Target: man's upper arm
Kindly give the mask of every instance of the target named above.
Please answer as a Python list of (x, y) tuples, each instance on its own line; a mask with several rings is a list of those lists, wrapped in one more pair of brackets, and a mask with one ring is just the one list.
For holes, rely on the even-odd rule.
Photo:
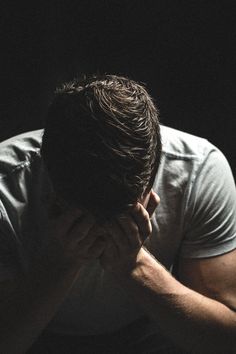
[(236, 192), (235, 185), (231, 170), (227, 161), (222, 153), (217, 149), (210, 153), (197, 176), (193, 186), (186, 210), (185, 221), (185, 232), (179, 257), (178, 266), (178, 275), (179, 280), (189, 287), (207, 296), (215, 299), (225, 304), (229, 307), (236, 310)]
[(202, 259), (194, 259), (180, 258), (178, 266), (178, 278), (184, 285), (206, 296), (221, 302), (230, 308), (236, 311), (236, 249), (230, 252), (219, 256)]
[(13, 246), (12, 238), (3, 232), (4, 226), (3, 228), (4, 221), (2, 217), (1, 210), (0, 211), (0, 311), (2, 310), (2, 306), (5, 307), (5, 302), (14, 292), (17, 287), (19, 279), (19, 275), (17, 271), (17, 258), (15, 253), (15, 249)]
[(231, 251), (236, 248), (236, 192), (234, 179), (229, 165), (225, 157), (219, 150), (216, 149), (210, 152), (200, 167), (195, 179), (192, 183), (189, 196), (187, 200), (184, 212), (184, 219), (183, 238), (179, 256), (185, 258), (206, 258), (220, 255)]
[(9, 222), (6, 216), (5, 209), (0, 199), (0, 207), (1, 205), (0, 212), (0, 285), (2, 288), (2, 282), (8, 281), (10, 282), (18, 276), (19, 268), (19, 261), (17, 245), (16, 239), (13, 237), (12, 232), (9, 226)]

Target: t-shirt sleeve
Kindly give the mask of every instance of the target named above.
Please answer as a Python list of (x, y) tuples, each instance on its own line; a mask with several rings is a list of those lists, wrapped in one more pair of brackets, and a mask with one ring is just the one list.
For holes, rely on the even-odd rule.
[(226, 253), (236, 248), (236, 191), (234, 179), (228, 162), (222, 152), (215, 148), (208, 155), (197, 172), (195, 179), (191, 182), (191, 186), (188, 197), (186, 201), (184, 216), (184, 236), (180, 252), (180, 256), (187, 258), (205, 258), (215, 256)]
[(5, 210), (0, 200), (0, 281), (15, 277), (17, 273), (17, 269), (19, 268), (18, 259), (17, 244), (16, 239), (12, 236), (12, 232), (10, 232), (9, 226), (5, 216), (6, 216)]

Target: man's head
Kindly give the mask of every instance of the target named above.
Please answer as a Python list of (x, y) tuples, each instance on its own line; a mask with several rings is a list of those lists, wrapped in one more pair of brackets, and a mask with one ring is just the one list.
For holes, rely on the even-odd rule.
[(76, 80), (65, 84), (57, 90), (54, 99), (49, 108), (41, 151), (56, 193), (70, 204), (79, 207), (83, 207), (94, 214), (99, 218), (108, 218), (125, 211), (130, 206), (140, 200), (152, 187), (160, 160), (161, 152), (161, 142), (158, 118), (158, 112), (151, 98), (143, 86), (129, 79), (113, 75), (105, 75), (101, 77), (92, 77), (81, 82)]

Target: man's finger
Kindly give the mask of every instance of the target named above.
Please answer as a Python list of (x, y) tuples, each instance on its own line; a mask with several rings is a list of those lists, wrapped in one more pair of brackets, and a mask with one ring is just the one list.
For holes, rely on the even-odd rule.
[(96, 220), (95, 219), (93, 215), (89, 213), (87, 213), (76, 219), (68, 232), (71, 238), (77, 239), (80, 241), (84, 239), (88, 234), (94, 225)]
[(127, 227), (121, 222), (120, 221), (120, 217), (117, 217), (108, 223), (110, 231), (110, 234), (113, 241), (116, 246), (119, 253), (120, 254), (122, 254), (126, 252), (129, 247), (129, 240)]
[(152, 217), (156, 209), (160, 202), (160, 199), (158, 195), (152, 190), (151, 189), (149, 201), (146, 209), (148, 213), (150, 218)]
[(88, 249), (89, 256), (97, 258), (98, 257), (100, 257), (104, 250), (106, 246), (106, 240), (105, 236), (99, 236), (89, 247), (89, 251)]
[(140, 231), (138, 226), (134, 219), (133, 220), (132, 216), (128, 214), (125, 214), (117, 218), (117, 222), (122, 230), (123, 230), (123, 234), (126, 239), (126, 244), (129, 244), (130, 247), (135, 249), (139, 247), (140, 247), (140, 243), (142, 243), (142, 240), (140, 238)]
[(53, 211), (54, 207), (51, 207), (49, 211), (48, 220), (52, 228), (53, 227), (56, 231), (57, 229), (59, 234), (67, 234), (71, 228), (74, 223), (83, 216), (84, 212), (82, 210), (75, 208), (61, 212), (54, 210)]
[(141, 237), (141, 241), (144, 242), (148, 236), (149, 236), (152, 231), (152, 225), (151, 225), (149, 213), (147, 211), (143, 206), (141, 203), (137, 203), (135, 207), (131, 210), (131, 214), (135, 221), (138, 227), (140, 236)]

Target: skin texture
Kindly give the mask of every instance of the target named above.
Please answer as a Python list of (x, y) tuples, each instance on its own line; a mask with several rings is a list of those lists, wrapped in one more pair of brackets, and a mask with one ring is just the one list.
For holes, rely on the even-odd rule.
[(157, 319), (164, 334), (170, 338), (178, 347), (191, 353), (236, 353), (236, 348), (236, 290), (236, 250), (220, 256), (207, 259), (180, 259), (177, 276), (180, 281), (176, 280), (148, 251), (141, 247), (142, 241), (149, 232), (149, 220), (143, 206), (138, 203), (129, 215), (116, 219), (107, 229), (109, 235), (108, 244), (101, 257), (101, 264), (110, 271), (152, 318)]
[[(151, 190), (131, 209), (129, 213), (120, 215), (120, 216), (102, 225), (98, 224), (93, 216), (85, 210), (77, 208), (70, 207), (56, 196), (52, 202), (52, 207), (50, 211), (50, 218), (47, 229), (48, 238), (51, 243), (46, 245), (47, 250), (44, 251), (48, 253), (50, 248), (57, 258), (57, 262), (61, 262), (59, 258), (61, 255), (61, 261), (67, 263), (73, 263), (77, 261), (79, 265), (90, 259), (99, 258), (104, 267), (109, 266), (118, 258), (118, 253), (113, 251), (117, 248), (111, 247), (114, 243), (110, 242), (110, 238), (122, 239), (122, 242), (117, 242), (122, 247), (121, 251), (123, 255), (122, 260), (134, 261), (137, 254), (145, 240), (152, 232), (151, 218), (160, 201), (159, 197)], [(126, 258), (126, 252), (128, 253)]]
[(220, 256), (197, 260), (199, 259), (182, 259), (179, 261), (178, 274), (179, 280), (185, 285), (204, 295), (221, 302), (236, 312), (236, 271), (235, 267), (236, 261), (236, 250), (230, 252)]
[(122, 267), (135, 265), (136, 259), (141, 247), (146, 239), (152, 232), (151, 218), (160, 201), (158, 195), (151, 190), (141, 201), (137, 203), (129, 213), (120, 216), (114, 219), (105, 225), (105, 240), (106, 238), (105, 248), (100, 259), (102, 265), (105, 269), (122, 268)]

